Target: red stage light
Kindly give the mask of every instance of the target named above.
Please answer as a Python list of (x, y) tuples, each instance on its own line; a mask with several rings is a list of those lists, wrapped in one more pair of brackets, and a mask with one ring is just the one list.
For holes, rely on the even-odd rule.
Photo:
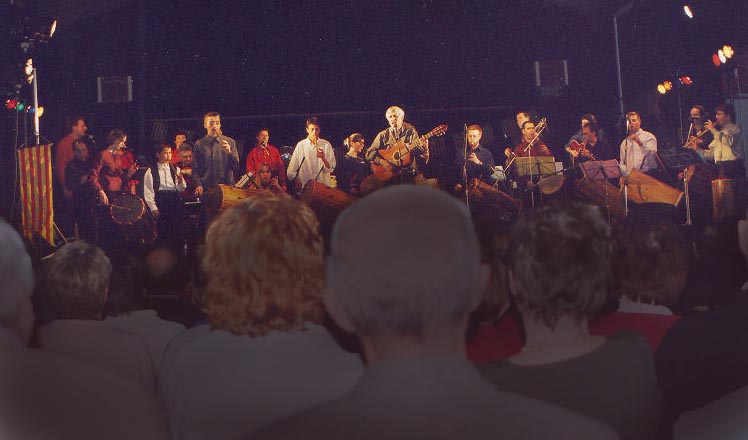
[(6, 102), (6, 108), (10, 110), (11, 110), (15, 109), (17, 104), (18, 104), (18, 101), (14, 99), (8, 99)]

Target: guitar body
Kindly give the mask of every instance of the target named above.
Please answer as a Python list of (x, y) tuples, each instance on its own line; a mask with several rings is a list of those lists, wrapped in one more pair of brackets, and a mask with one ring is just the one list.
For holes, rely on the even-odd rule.
[[(371, 162), (371, 166), (372, 174), (379, 180), (383, 182), (387, 181), (398, 175), (402, 169), (408, 167), (412, 162), (412, 149), (401, 140), (388, 148), (380, 149), (376, 152), (380, 159), (380, 163)], [(425, 140), (433, 136), (442, 136), (447, 130), (447, 124), (441, 124), (419, 139)], [(420, 151), (420, 149), (415, 150)]]

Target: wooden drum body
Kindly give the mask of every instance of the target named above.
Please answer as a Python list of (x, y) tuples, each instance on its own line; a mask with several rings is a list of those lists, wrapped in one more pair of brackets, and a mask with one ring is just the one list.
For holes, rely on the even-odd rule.
[(521, 211), (522, 207), (522, 202), (495, 188), (481, 181), (475, 181), (468, 186), (469, 205), (472, 212), (477, 215), (483, 215), (494, 216), (511, 220), (517, 218)]
[(714, 219), (718, 221), (733, 218), (741, 218), (746, 213), (746, 181), (743, 179), (716, 179), (711, 182), (713, 197), (712, 203)]
[(356, 197), (336, 188), (331, 188), (314, 180), (310, 180), (305, 185), (300, 195), (300, 199), (309, 205), (312, 210), (316, 213), (321, 223), (322, 222), (334, 220), (342, 210), (357, 200)]
[(637, 170), (632, 170), (627, 179), (628, 191), (628, 200), (636, 204), (655, 203), (669, 204), (677, 207), (684, 195), (683, 192)]
[(146, 213), (146, 209), (145, 204), (141, 198), (136, 195), (128, 193), (123, 193), (114, 198), (109, 207), (112, 220), (116, 224), (124, 238), (129, 241), (141, 244), (149, 244), (156, 240), (156, 225), (150, 213)]
[(583, 200), (599, 206), (604, 209), (609, 209), (611, 218), (622, 220), (625, 216), (625, 203), (622, 195), (619, 189), (606, 180), (597, 180), (591, 181), (585, 178), (578, 180), (576, 190), (577, 196)]
[(228, 185), (220, 184), (206, 190), (203, 196), (204, 200), (203, 204), (207, 212), (212, 216), (217, 214), (229, 208), (237, 205), (246, 199), (261, 194), (268, 194), (269, 192), (264, 190), (239, 188)]

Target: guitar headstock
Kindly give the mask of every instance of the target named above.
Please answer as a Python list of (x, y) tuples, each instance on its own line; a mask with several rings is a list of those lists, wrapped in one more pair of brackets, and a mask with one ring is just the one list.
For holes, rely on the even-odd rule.
[(448, 126), (447, 124), (441, 124), (433, 129), (428, 133), (424, 136), (424, 138), (428, 138), (434, 136), (441, 136), (445, 134), (447, 132)]

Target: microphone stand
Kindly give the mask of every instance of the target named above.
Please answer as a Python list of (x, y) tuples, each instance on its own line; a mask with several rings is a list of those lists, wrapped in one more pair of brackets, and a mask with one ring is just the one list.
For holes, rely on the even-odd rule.
[(540, 135), (547, 125), (543, 124), (540, 130), (537, 131), (535, 137), (528, 143), (527, 147), (523, 150), (528, 153), (528, 158), (530, 183), (533, 184), (531, 187), (531, 205), (533, 208), (535, 207), (533, 175), (531, 149), (535, 141), (538, 139)]
[(306, 158), (306, 156), (302, 156), (302, 159), (295, 171), (294, 183), (294, 187), (296, 187), (295, 183), (298, 178), (299, 178), (298, 174)]
[(467, 123), (464, 126), (464, 137), (463, 164), (462, 168), (463, 186), (464, 193), (465, 197), (466, 207), (470, 210), (469, 200), (468, 179), (467, 174), (468, 142), (468, 134)]

